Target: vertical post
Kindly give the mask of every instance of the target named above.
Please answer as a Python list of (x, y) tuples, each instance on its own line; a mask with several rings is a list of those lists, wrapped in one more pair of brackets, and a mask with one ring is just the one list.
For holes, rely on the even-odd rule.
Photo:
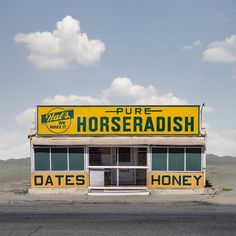
[(119, 185), (119, 149), (117, 146), (116, 151), (116, 153), (117, 157), (116, 155), (117, 159), (116, 157), (117, 163), (117, 174), (116, 172), (117, 176), (117, 188)]
[(146, 169), (146, 185), (148, 188), (148, 183), (149, 173), (152, 169), (152, 150), (151, 152), (152, 148), (150, 146), (149, 144), (147, 147), (147, 157), (146, 155), (147, 161), (146, 161), (148, 169)]
[(201, 170), (203, 171), (204, 177), (204, 187), (206, 183), (206, 145), (205, 147), (201, 147)]
[(34, 151), (33, 146), (31, 140), (30, 141), (30, 151), (31, 165), (31, 174), (35, 169), (35, 162)]
[(87, 146), (85, 147), (84, 148), (84, 164), (86, 172), (90, 171), (88, 170), (89, 162), (89, 147)]
[(169, 171), (169, 147), (167, 147), (167, 171)]
[(149, 146), (147, 146), (147, 157), (146, 155), (147, 160), (146, 163), (147, 161), (147, 166), (149, 171), (151, 171), (152, 162), (151, 157), (152, 157), (151, 154), (151, 147)]
[(67, 171), (71, 170), (70, 169), (69, 164), (69, 147), (67, 147)]
[[(136, 147), (130, 147), (131, 159), (132, 166), (137, 166), (138, 164), (138, 148)], [(133, 178), (133, 184), (137, 185), (136, 184), (136, 169), (131, 169), (131, 171)]]
[(203, 114), (201, 113), (203, 113), (203, 109), (205, 106), (204, 102), (201, 107), (200, 114), (200, 132), (202, 128), (202, 121), (203, 117), (202, 119)]
[(50, 172), (52, 170), (52, 166), (51, 162), (52, 164), (51, 159), (51, 146), (49, 149), (49, 156), (50, 164), (49, 162), (50, 166)]
[(184, 171), (186, 171), (186, 147), (184, 147)]

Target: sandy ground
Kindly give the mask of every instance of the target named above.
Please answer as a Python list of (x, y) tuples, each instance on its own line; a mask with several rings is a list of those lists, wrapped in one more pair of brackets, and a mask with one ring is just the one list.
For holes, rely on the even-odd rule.
[(228, 157), (212, 157), (207, 159), (207, 178), (210, 182), (215, 190), (217, 191), (217, 195), (214, 196), (216, 197), (211, 197), (209, 201), (212, 203), (235, 204), (236, 204), (236, 158)]
[(0, 203), (6, 203), (4, 204), (14, 203), (31, 202), (52, 201), (72, 203), (73, 202), (87, 202), (91, 203), (100, 202), (122, 202), (126, 203), (135, 202), (146, 202), (150, 203), (157, 202), (192, 202), (202, 204), (208, 203), (211, 204), (232, 204), (236, 205), (236, 158), (228, 157), (221, 158), (219, 157), (212, 157), (207, 159), (207, 178), (212, 186), (206, 189), (206, 193), (201, 195), (179, 194), (170, 195), (157, 194), (153, 194), (149, 196), (125, 196), (119, 197), (115, 196), (99, 197), (74, 194), (36, 194), (38, 195), (31, 194), (27, 194), (27, 191), (30, 186), (30, 182), (29, 178), (30, 174), (30, 166), (29, 159), (21, 159), (24, 161), (12, 162), (0, 162)]

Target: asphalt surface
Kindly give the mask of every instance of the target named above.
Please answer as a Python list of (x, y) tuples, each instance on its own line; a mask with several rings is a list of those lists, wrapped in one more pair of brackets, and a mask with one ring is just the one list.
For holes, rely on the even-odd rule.
[(0, 205), (0, 236), (9, 235), (58, 235), (56, 236), (65, 235), (163, 235), (167, 236), (172, 235), (186, 235), (190, 236), (195, 235), (201, 236), (202, 235), (236, 235), (236, 206), (212, 205), (203, 205), (196, 203), (148, 204), (86, 204), (72, 203), (68, 204), (62, 203), (40, 203), (35, 202), (21, 205)]

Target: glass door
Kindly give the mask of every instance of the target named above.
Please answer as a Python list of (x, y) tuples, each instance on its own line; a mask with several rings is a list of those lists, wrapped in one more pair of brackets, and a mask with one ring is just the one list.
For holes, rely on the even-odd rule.
[[(134, 157), (133, 148), (127, 147), (119, 147), (121, 148), (117, 148), (118, 164), (118, 166), (134, 166)], [(135, 169), (125, 169), (121, 168), (123, 169), (119, 169), (119, 185), (134, 185), (135, 181), (134, 177)]]
[(90, 147), (89, 150), (89, 167), (88, 165), (90, 180), (90, 187), (115, 187), (124, 186), (146, 186), (147, 164), (147, 147)]

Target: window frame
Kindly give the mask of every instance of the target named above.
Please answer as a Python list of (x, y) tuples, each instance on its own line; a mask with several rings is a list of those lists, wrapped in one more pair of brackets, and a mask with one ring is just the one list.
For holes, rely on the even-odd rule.
[[(151, 171), (158, 172), (203, 172), (203, 154), (204, 156), (203, 149), (205, 147), (201, 146), (165, 146), (161, 145), (163, 146), (151, 146), (150, 155), (151, 156), (150, 161), (150, 165)], [(169, 149), (172, 148), (184, 148), (184, 170), (169, 170)], [(165, 170), (153, 170), (152, 168), (153, 148), (167, 148), (167, 169)], [(187, 153), (187, 151), (185, 151), (189, 148), (199, 148), (201, 151), (201, 158), (200, 163), (201, 161), (201, 166), (200, 170), (186, 170), (187, 158), (186, 159)]]
[[(34, 166), (33, 171), (36, 172), (70, 172), (79, 172), (86, 171), (86, 155), (85, 150), (86, 152), (85, 146), (66, 146), (47, 146), (43, 145), (41, 146), (33, 146), (33, 160)], [(66, 148), (67, 150), (67, 169), (63, 170), (52, 170), (52, 157), (51, 159), (52, 153), (52, 148)], [(72, 148), (82, 148), (83, 150), (83, 160), (84, 164), (83, 166), (84, 168), (80, 170), (70, 170), (69, 159), (69, 149)], [(49, 148), (49, 170), (36, 170), (35, 165), (35, 151), (36, 147), (37, 149), (44, 148)]]

